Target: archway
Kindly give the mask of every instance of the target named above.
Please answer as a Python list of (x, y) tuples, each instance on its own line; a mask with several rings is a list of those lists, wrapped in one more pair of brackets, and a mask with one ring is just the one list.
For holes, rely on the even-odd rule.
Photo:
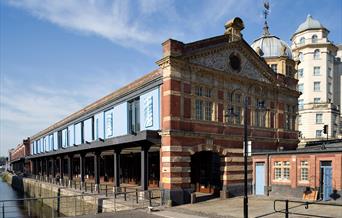
[(191, 156), (191, 164), (190, 162), (191, 170), (191, 183), (195, 189), (196, 192), (208, 193), (215, 194), (219, 193), (222, 187), (221, 175), (220, 166), (220, 157), (218, 153), (210, 151), (201, 151), (197, 152)]

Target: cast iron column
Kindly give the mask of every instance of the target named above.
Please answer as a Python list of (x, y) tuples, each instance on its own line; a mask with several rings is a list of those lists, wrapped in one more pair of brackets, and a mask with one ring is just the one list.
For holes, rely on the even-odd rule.
[(83, 189), (84, 184), (85, 180), (85, 153), (80, 153), (80, 189)]
[(114, 192), (117, 191), (121, 191), (119, 190), (120, 188), (120, 157), (121, 149), (115, 149), (114, 152), (114, 186), (113, 190)]
[(248, 185), (247, 181), (248, 177), (247, 168), (248, 146), (248, 126), (247, 128), (248, 122), (248, 110), (247, 112), (248, 106), (248, 97), (246, 96), (244, 100), (244, 201), (243, 199), (244, 205), (244, 217), (247, 218), (248, 218)]
[(150, 147), (149, 145), (143, 145), (141, 149), (141, 189), (144, 190), (148, 190), (148, 177), (149, 173), (148, 164), (148, 151)]
[(73, 155), (71, 154), (70, 155), (69, 154), (67, 159), (68, 165), (68, 173), (69, 187), (72, 187), (73, 173)]
[(51, 170), (53, 179), (55, 182), (56, 172), (56, 164), (55, 166), (56, 161), (56, 157), (53, 157), (51, 160), (52, 165), (51, 163)]
[(100, 192), (100, 164), (101, 152), (95, 152), (94, 157), (94, 170), (95, 188), (95, 192), (101, 193)]
[(45, 158), (45, 166), (46, 180), (47, 182), (49, 175), (49, 162), (48, 158)]
[(43, 160), (41, 159), (39, 160), (40, 164), (40, 168), (39, 166), (40, 170), (39, 168), (40, 174), (40, 178), (42, 181), (44, 176), (43, 173)]
[(60, 156), (59, 161), (59, 183), (62, 184), (63, 184), (64, 170), (64, 164), (63, 160), (64, 162), (63, 156)]

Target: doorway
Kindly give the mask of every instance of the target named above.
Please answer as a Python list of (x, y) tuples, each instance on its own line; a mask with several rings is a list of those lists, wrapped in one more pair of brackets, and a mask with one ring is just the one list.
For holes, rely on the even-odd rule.
[(330, 200), (330, 196), (332, 193), (332, 166), (331, 161), (321, 161), (320, 165), (320, 198), (324, 200), (325, 201)]
[(198, 192), (214, 194), (219, 193), (222, 187), (220, 175), (220, 156), (216, 153), (209, 151), (201, 151), (191, 156), (191, 184), (195, 187), (195, 191)]
[(263, 163), (256, 163), (256, 169), (255, 174), (256, 178), (255, 185), (255, 195), (264, 195), (265, 179), (265, 163), (261, 162)]

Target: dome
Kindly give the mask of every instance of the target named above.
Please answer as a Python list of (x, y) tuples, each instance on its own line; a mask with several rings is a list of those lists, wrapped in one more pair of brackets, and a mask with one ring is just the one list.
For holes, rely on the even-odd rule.
[(299, 26), (295, 32), (295, 34), (300, 33), (298, 32), (302, 32), (306, 30), (313, 29), (320, 29), (324, 28), (325, 30), (325, 27), (317, 20), (313, 19), (311, 15), (308, 15), (306, 21), (299, 25)]
[(262, 57), (266, 58), (271, 57), (275, 57), (286, 56), (290, 59), (292, 59), (292, 53), (290, 48), (287, 44), (287, 43), (275, 36), (264, 34), (261, 38), (257, 39), (252, 43), (251, 47)]

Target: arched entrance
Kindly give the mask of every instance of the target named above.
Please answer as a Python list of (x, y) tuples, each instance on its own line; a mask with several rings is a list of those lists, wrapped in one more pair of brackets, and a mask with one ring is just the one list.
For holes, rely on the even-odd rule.
[(213, 194), (219, 193), (222, 187), (220, 167), (220, 158), (219, 154), (211, 151), (201, 151), (196, 153), (191, 156), (191, 183), (194, 187), (196, 192), (209, 193)]

